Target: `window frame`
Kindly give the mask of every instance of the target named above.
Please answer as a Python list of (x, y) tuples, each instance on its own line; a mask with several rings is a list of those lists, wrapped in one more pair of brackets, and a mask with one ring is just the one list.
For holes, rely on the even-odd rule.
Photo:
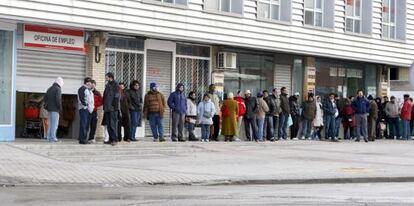
[[(347, 15), (347, 0), (345, 0), (345, 31), (357, 34), (364, 34), (362, 31), (362, 26), (363, 24), (362, 19), (362, 15), (363, 9), (362, 0), (360, 0), (360, 3), (359, 16), (356, 16), (356, 10), (357, 12), (356, 5), (356, 0), (353, 0), (352, 11), (352, 16)], [(348, 19), (352, 19), (353, 24), (352, 25), (352, 31), (347, 30), (348, 27), (347, 22)], [(359, 27), (359, 32), (355, 32), (355, 21), (359, 21), (360, 22)]]
[[(398, 13), (397, 12), (398, 8), (397, 10), (398, 3), (397, 5), (397, 0), (387, 0), (389, 5), (384, 5), (384, 1), (382, 1), (382, 15), (381, 24), (382, 22), (381, 30), (381, 34), (382, 38), (392, 40), (402, 40), (397, 38), (397, 17)], [(388, 21), (384, 21), (385, 18), (384, 17), (384, 8), (386, 6), (388, 7)], [(384, 26), (387, 26), (388, 28), (388, 32), (387, 36), (384, 36)], [(392, 1), (394, 1), (394, 6), (395, 4), (394, 11), (391, 11), (391, 9)], [(391, 17), (391, 12), (394, 12), (394, 22), (392, 22)], [(394, 27), (393, 31), (394, 35), (394, 37), (391, 37), (391, 27)]]
[[(304, 4), (304, 25), (307, 26), (319, 28), (325, 28), (324, 25), (324, 15), (325, 0), (320, 0), (321, 2), (321, 8), (316, 8), (317, 0), (314, 0), (313, 4), (313, 8), (306, 8), (305, 3)], [(306, 12), (308, 11), (312, 12), (313, 16), (313, 24), (306, 24)], [(315, 21), (316, 13), (321, 13), (321, 26), (317, 26)]]
[(155, 5), (159, 5), (161, 6), (177, 8), (182, 9), (188, 9), (189, 7), (189, 0), (186, 0), (186, 4), (178, 4), (174, 2), (177, 0), (172, 0), (173, 2), (174, 3), (165, 2), (165, 0), (142, 0), (143, 3), (151, 4)]
[[(260, 17), (257, 13), (257, 18), (259, 19), (273, 21), (282, 21), (281, 18), (281, 1), (283, 0), (258, 0), (257, 3), (257, 7), (259, 7), (259, 4), (264, 4), (269, 5), (269, 15), (266, 19), (266, 17)], [(272, 10), (273, 12), (272, 5), (278, 6), (278, 19), (273, 19), (272, 17), (273, 15)]]
[(244, 16), (244, 1), (246, 0), (240, 0), (242, 5), (241, 5), (242, 10), (241, 13), (238, 13), (232, 12), (232, 4), (233, 0), (229, 0), (230, 4), (230, 8), (229, 6), (230, 11), (222, 11), (222, 0), (217, 0), (218, 2), (218, 8), (217, 10), (215, 9), (206, 8), (203, 0), (203, 11), (206, 12), (212, 13), (229, 16), (240, 17)]

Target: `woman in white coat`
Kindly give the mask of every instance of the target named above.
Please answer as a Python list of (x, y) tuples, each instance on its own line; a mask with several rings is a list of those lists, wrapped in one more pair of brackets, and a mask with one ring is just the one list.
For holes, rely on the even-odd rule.
[(323, 122), (323, 113), (321, 100), (320, 96), (316, 96), (316, 102), (315, 100), (316, 106), (316, 115), (314, 120), (313, 121), (314, 132), (312, 136), (312, 139), (315, 140), (319, 140), (321, 137), (321, 130), (322, 130), (324, 125)]
[(187, 103), (186, 117), (185, 119), (186, 125), (188, 132), (188, 140), (191, 141), (198, 141), (198, 137), (197, 139), (194, 133), (197, 116), (197, 112), (196, 97), (196, 93), (193, 91), (191, 91), (188, 96)]
[(210, 99), (209, 95), (206, 93), (203, 97), (203, 101), (200, 102), (197, 108), (198, 118), (198, 122), (201, 126), (202, 134), (202, 140), (200, 141), (207, 142), (209, 141), (210, 130), (210, 127), (213, 123), (213, 118), (216, 112), (215, 106), (214, 105)]

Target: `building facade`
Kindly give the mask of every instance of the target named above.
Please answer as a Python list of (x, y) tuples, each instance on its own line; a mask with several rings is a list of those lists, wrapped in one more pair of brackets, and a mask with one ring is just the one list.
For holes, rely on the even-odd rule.
[[(166, 97), (174, 89), (177, 82), (184, 82), (188, 91), (195, 90), (201, 95), (210, 83), (217, 83), (219, 92), (225, 93), (248, 89), (257, 92), (264, 89), (287, 87), (290, 93), (297, 92), (303, 94), (314, 92), (321, 96), (333, 91), (344, 97), (352, 95), (359, 89), (376, 96), (389, 94), (390, 88), (390, 68), (410, 68), (414, 55), (414, 2), (403, 0), (113, 0), (64, 0), (60, 1), (38, 0), (0, 1), (0, 81), (0, 140), (11, 141), (22, 132), (17, 128), (24, 127), (23, 109), (31, 98), (43, 94), (57, 76), (62, 76), (65, 81), (63, 89), (68, 113), (75, 111), (75, 115), (67, 114), (62, 125), (65, 129), (64, 135), (77, 138), (76, 109), (73, 105), (77, 89), (81, 84), (84, 77), (89, 76), (96, 80), (99, 91), (104, 89), (104, 74), (109, 71), (115, 72), (117, 80), (128, 83), (134, 78), (142, 83), (144, 93), (152, 82), (157, 82)], [(138, 131), (138, 136), (149, 134), (144, 124)], [(98, 135), (103, 136), (102, 129)]]

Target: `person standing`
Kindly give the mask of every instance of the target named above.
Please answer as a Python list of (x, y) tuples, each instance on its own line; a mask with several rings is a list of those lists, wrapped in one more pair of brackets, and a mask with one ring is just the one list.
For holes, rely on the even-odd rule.
[(103, 102), (102, 96), (100, 92), (96, 89), (96, 82), (95, 80), (91, 80), (91, 90), (93, 94), (94, 102), (94, 108), (93, 112), (90, 115), (90, 128), (88, 142), (90, 143), (94, 143), (95, 141), (95, 137), (98, 119), (97, 113), (97, 109), (102, 106)]
[(339, 139), (340, 128), (342, 117), (343, 101), (341, 101), (341, 98), (337, 95), (339, 94), (335, 94), (335, 102), (337, 106), (338, 114), (338, 115), (335, 119), (335, 138)]
[(412, 103), (408, 94), (405, 94), (404, 96), (404, 100), (403, 107), (401, 111), (401, 116), (400, 114), (401, 119), (403, 122), (403, 133), (402, 140), (411, 140), (410, 122), (411, 118), (412, 108)]
[[(131, 140), (131, 124), (130, 105), (131, 105), (129, 97), (126, 92), (125, 89), (125, 85), (122, 81), (120, 84), (119, 82), (120, 100), (120, 114), (118, 122), (118, 140), (120, 141), (124, 140), (122, 141), (130, 142)], [(122, 126), (124, 129), (124, 136), (122, 139)]]
[(189, 141), (198, 141), (194, 133), (196, 120), (197, 120), (197, 116), (196, 93), (193, 91), (191, 91), (188, 96), (187, 103), (187, 109), (185, 119), (186, 125), (186, 129), (187, 127), (189, 137), (188, 138)]
[(281, 111), (280, 108), (280, 99), (276, 88), (275, 87), (272, 91), (272, 93), (270, 96), (270, 97), (274, 103), (273, 119), (273, 137), (273, 141), (277, 140), (278, 139), (277, 137), (279, 133), (279, 115)]
[(390, 133), (389, 128), (390, 128), (389, 123), (388, 116), (385, 110), (387, 105), (389, 101), (388, 96), (384, 96), (383, 99), (382, 107), (383, 109), (383, 114), (382, 119), (384, 119), (385, 126), (384, 135), (385, 138), (387, 139), (391, 138), (388, 136), (390, 136), (389, 131)]
[(354, 129), (356, 126), (356, 122), (355, 115), (354, 111), (352, 107), (351, 101), (349, 98), (345, 100), (345, 105), (342, 111), (342, 121), (344, 129), (344, 139), (348, 139), (352, 140), (354, 137), (355, 136)]
[(78, 105), (80, 121), (79, 134), (79, 144), (89, 144), (88, 139), (87, 137), (89, 129), (90, 123), (90, 115), (92, 114), (94, 107), (94, 99), (93, 94), (91, 90), (92, 86), (92, 79), (88, 77), (84, 79), (84, 85), (79, 88), (78, 91)]
[(323, 118), (324, 114), (323, 112), (321, 100), (320, 96), (316, 96), (316, 102), (315, 100), (316, 108), (316, 113), (315, 117), (313, 121), (314, 133), (312, 136), (312, 139), (315, 140), (320, 140), (321, 136), (321, 130), (322, 130), (324, 125), (323, 122), (324, 122)]
[(395, 97), (391, 95), (390, 102), (387, 103), (385, 108), (385, 112), (387, 116), (387, 120), (389, 124), (389, 137), (390, 139), (394, 139), (394, 138), (398, 139), (400, 138), (399, 123), (399, 107), (395, 100)]
[(240, 89), (237, 93), (237, 96), (234, 97), (234, 100), (237, 101), (239, 109), (238, 115), (237, 118), (238, 134), (239, 138), (236, 138), (235, 142), (236, 141), (241, 141), (240, 138), (240, 132), (241, 126), (243, 119), (244, 114), (245, 116), (246, 110), (246, 106), (243, 97), (242, 98), (241, 93)]
[(288, 96), (286, 87), (282, 87), (281, 89), (280, 100), (280, 109), (281, 111), (279, 115), (279, 128), (278, 139), (284, 138), (282, 139), (286, 140), (287, 138), (287, 127), (289, 116), (291, 111), (290, 110), (289, 101), (287, 96), (287, 94)]
[(186, 141), (183, 135), (183, 132), (185, 120), (185, 116), (187, 109), (187, 102), (186, 98), (184, 94), (184, 84), (180, 83), (176, 85), (176, 90), (172, 93), (171, 93), (168, 99), (168, 105), (169, 107), (172, 111), (172, 134), (171, 138), (174, 142), (178, 141), (182, 142)]
[(356, 125), (357, 123), (356, 132), (356, 141), (359, 142), (361, 137), (363, 137), (365, 142), (368, 142), (368, 122), (367, 117), (369, 112), (370, 106), (370, 104), (363, 94), (362, 90), (357, 91), (357, 96), (355, 99), (352, 103), (352, 106), (356, 114)]
[(209, 139), (210, 127), (213, 123), (213, 117), (216, 113), (215, 106), (210, 99), (210, 95), (206, 93), (203, 97), (203, 101), (201, 101), (198, 105), (197, 110), (198, 118), (197, 116), (197, 121), (201, 126), (202, 137), (201, 141), (205, 142), (209, 142)]
[(299, 100), (299, 95), (300, 95), (297, 91), (293, 96), (289, 97), (290, 114), (292, 119), (292, 125), (290, 128), (291, 135), (290, 138), (293, 139), (297, 139), (297, 136), (299, 131), (300, 119), (300, 107), (298, 102)]
[(410, 98), (411, 103), (413, 104), (412, 109), (411, 115), (410, 126), (410, 132), (411, 130), (410, 136), (411, 136), (414, 130), (414, 107), (413, 100), (414, 99)]
[(258, 108), (256, 111), (257, 132), (257, 137), (256, 141), (257, 141), (263, 142), (265, 140), (263, 139), (264, 133), (264, 124), (266, 116), (266, 113), (269, 112), (269, 108), (266, 102), (263, 98), (263, 93), (259, 92), (257, 96)]
[(233, 93), (230, 92), (227, 97), (227, 98), (223, 103), (223, 107), (222, 105), (221, 112), (223, 117), (222, 124), (222, 129), (221, 134), (225, 137), (225, 141), (233, 141), (233, 137), (238, 135), (237, 122), (237, 118), (239, 110), (238, 105), (238, 103), (233, 99), (234, 97)]
[(49, 123), (48, 127), (47, 138), (49, 142), (57, 142), (58, 140), (56, 136), (56, 133), (58, 128), (59, 118), (59, 114), (62, 110), (62, 97), (61, 88), (63, 87), (64, 83), (63, 79), (59, 76), (55, 81), (51, 87), (49, 87), (47, 91), (45, 97), (44, 95), (45, 108), (48, 112), (48, 123)]
[(113, 146), (117, 145), (118, 141), (118, 121), (120, 106), (120, 97), (119, 86), (118, 82), (114, 79), (114, 74), (110, 72), (105, 75), (105, 76), (107, 83), (105, 87), (103, 98), (103, 105), (105, 120), (105, 124), (107, 128), (109, 137), (109, 143)]
[(376, 97), (378, 98), (375, 98), (375, 102), (377, 105), (378, 111), (377, 118), (378, 116), (376, 123), (375, 130), (376, 128), (376, 139), (381, 139), (382, 137), (381, 124), (384, 122), (383, 117), (384, 109), (382, 105), (382, 101), (380, 97)]
[(248, 141), (252, 141), (257, 139), (257, 128), (255, 112), (258, 106), (257, 101), (255, 97), (252, 97), (251, 92), (250, 90), (246, 90), (245, 93), (245, 98), (246, 112), (244, 116), (245, 132), (246, 138)]
[(369, 107), (368, 126), (368, 137), (369, 141), (375, 141), (376, 137), (376, 124), (378, 117), (378, 107), (376, 102), (371, 95), (368, 96), (369, 103)]
[(334, 142), (338, 142), (338, 140), (335, 136), (335, 118), (339, 115), (336, 103), (334, 98), (335, 96), (335, 94), (334, 93), (330, 93), (328, 98), (323, 104), (324, 116), (326, 129), (325, 127), (325, 138), (326, 140), (330, 140)]
[(302, 103), (302, 107), (301, 105), (303, 111), (302, 114), (302, 129), (301, 140), (308, 139), (310, 140), (311, 138), (312, 123), (315, 118), (317, 110), (316, 107), (313, 94), (312, 93), (308, 95), (308, 99)]
[(208, 92), (210, 99), (214, 105), (215, 107), (216, 113), (213, 118), (213, 123), (210, 128), (210, 134), (209, 139), (214, 141), (218, 141), (218, 139), (220, 128), (220, 100), (217, 94), (216, 93), (216, 89), (214, 84), (210, 84), (212, 85), (209, 85), (209, 92)]
[(276, 108), (274, 99), (270, 96), (269, 97), (269, 92), (266, 90), (264, 90), (263, 93), (263, 99), (266, 103), (268, 107), (268, 112), (266, 112), (264, 127), (264, 129), (266, 136), (265, 136), (267, 140), (274, 141), (274, 128), (273, 119), (275, 112), (275, 110)]
[(145, 95), (144, 99), (144, 103), (143, 116), (144, 118), (149, 120), (150, 125), (153, 136), (153, 140), (154, 142), (158, 140), (158, 138), (160, 142), (164, 142), (165, 141), (164, 136), (163, 121), (163, 117), (166, 106), (165, 98), (164, 97), (158, 90), (158, 85), (155, 83), (151, 83), (150, 86), (150, 91)]
[(129, 108), (130, 112), (131, 126), (131, 133), (130, 131), (131, 137), (131, 141), (137, 141), (136, 135), (136, 131), (137, 127), (139, 127), (141, 123), (142, 104), (143, 102), (142, 97), (142, 93), (140, 88), (140, 84), (137, 80), (133, 80), (131, 84), (130, 83), (130, 88), (127, 92), (130, 102)]

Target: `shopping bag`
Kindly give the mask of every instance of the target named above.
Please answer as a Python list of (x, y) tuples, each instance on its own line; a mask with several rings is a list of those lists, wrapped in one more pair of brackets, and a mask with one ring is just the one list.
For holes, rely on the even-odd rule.
[(293, 125), (293, 121), (291, 115), (289, 115), (287, 123), (287, 127), (289, 127)]

